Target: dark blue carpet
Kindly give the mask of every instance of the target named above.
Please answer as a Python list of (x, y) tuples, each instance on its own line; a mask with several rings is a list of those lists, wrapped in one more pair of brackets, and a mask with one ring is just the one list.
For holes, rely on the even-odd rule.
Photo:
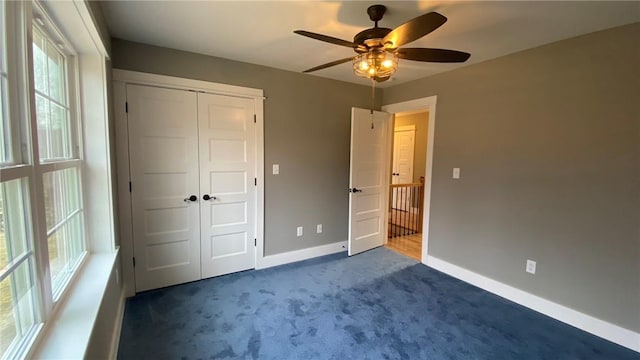
[(640, 359), (639, 354), (522, 307), (434, 270), (384, 248), (380, 248), (349, 258), (342, 253), (269, 269), (239, 273), (143, 293), (127, 300), (118, 357), (124, 359), (437, 359)]

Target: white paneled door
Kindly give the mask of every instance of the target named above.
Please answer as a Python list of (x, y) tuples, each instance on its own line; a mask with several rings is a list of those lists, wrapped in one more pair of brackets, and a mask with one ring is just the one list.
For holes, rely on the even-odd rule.
[[(413, 183), (413, 170), (415, 142), (415, 126), (398, 127), (394, 131), (393, 157), (392, 168), (392, 184), (406, 184)], [(411, 200), (411, 194), (407, 192), (407, 188), (393, 188), (392, 193), (392, 207), (406, 211), (410, 208)]]
[(352, 255), (383, 245), (386, 238), (387, 225), (386, 220), (386, 213), (388, 205), (388, 190), (389, 182), (388, 171), (390, 167), (391, 114), (369, 110), (352, 107), (350, 169), (349, 224), (348, 255)]
[(397, 129), (394, 132), (393, 161), (393, 168), (392, 184), (402, 184), (413, 183), (413, 170), (415, 142), (415, 127), (406, 127)]
[[(132, 191), (132, 216), (134, 244), (136, 292), (197, 280), (201, 278), (200, 259), (200, 211), (198, 201), (199, 192), (197, 102), (196, 93), (192, 92), (133, 85), (127, 85), (127, 99), (130, 148), (130, 160)], [(193, 201), (188, 198), (193, 195)]]
[(248, 269), (255, 268), (256, 210), (257, 203), (256, 188), (256, 127), (254, 123), (254, 99), (127, 84), (127, 106), (129, 129), (129, 145), (132, 188), (131, 196), (136, 288), (137, 292), (201, 279)]
[(255, 266), (255, 252), (254, 243), (256, 236), (255, 222), (256, 194), (255, 178), (256, 160), (254, 114), (254, 100), (250, 99), (208, 94), (198, 94), (199, 145), (201, 200), (201, 262), (203, 278), (249, 269)]

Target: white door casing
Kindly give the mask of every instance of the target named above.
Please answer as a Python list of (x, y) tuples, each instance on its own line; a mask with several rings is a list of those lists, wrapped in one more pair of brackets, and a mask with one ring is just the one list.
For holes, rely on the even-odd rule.
[(134, 85), (127, 85), (128, 119), (130, 139), (129, 143), (132, 210), (136, 288), (137, 292), (200, 279), (200, 219), (198, 202), (186, 200), (190, 195), (199, 195), (199, 184), (197, 150), (198, 143), (196, 93), (185, 91)]
[(429, 234), (429, 227), (431, 188), (434, 143), (436, 119), (437, 96), (431, 96), (382, 106), (382, 110), (395, 114), (399, 113), (428, 111), (427, 152), (426, 156), (425, 173), (424, 196), (423, 220), (422, 251), (422, 262), (429, 266), (429, 254), (428, 250)]
[[(256, 177), (256, 127), (254, 123), (254, 99), (199, 93), (198, 100), (200, 177), (201, 194), (200, 198), (201, 216), (201, 256), (202, 278), (210, 277), (254, 268), (256, 255), (254, 243), (256, 236), (256, 185), (253, 181)], [(211, 199), (205, 200), (205, 195)]]
[(349, 256), (383, 245), (387, 236), (387, 216), (389, 179), (388, 172), (390, 165), (392, 115), (387, 113), (368, 110), (356, 108), (352, 108), (350, 166), (349, 227), (348, 252)]

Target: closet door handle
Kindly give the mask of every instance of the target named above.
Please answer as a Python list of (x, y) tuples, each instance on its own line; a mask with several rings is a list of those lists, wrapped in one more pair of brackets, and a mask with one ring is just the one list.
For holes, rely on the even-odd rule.
[(189, 196), (190, 197), (184, 199), (184, 202), (193, 202), (197, 201), (197, 197), (196, 195), (193, 195)]
[(207, 201), (211, 199), (215, 200), (218, 199), (214, 196), (211, 196), (207, 194), (203, 195), (203, 200)]

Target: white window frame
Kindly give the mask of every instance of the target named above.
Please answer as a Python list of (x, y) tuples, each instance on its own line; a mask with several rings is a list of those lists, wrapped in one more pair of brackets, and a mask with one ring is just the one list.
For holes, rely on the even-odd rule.
[[(34, 324), (18, 342), (12, 344), (2, 356), (7, 357), (21, 356), (28, 349), (42, 329), (43, 312), (42, 289), (43, 283), (40, 276), (40, 258), (37, 250), (37, 218), (35, 212), (35, 194), (36, 184), (30, 144), (31, 133), (29, 87), (23, 85), (28, 83), (29, 59), (27, 46), (30, 46), (28, 31), (30, 16), (27, 10), (28, 6), (22, 2), (5, 2), (6, 20), (5, 26), (7, 31), (6, 42), (7, 54), (8, 109), (7, 114), (7, 119), (9, 126), (11, 159), (7, 162), (0, 164), (0, 182), (23, 179), (25, 201), (28, 203), (29, 212), (24, 214), (27, 227), (27, 246), (29, 250), (21, 263), (31, 260), (31, 267), (32, 285), (35, 291), (34, 308)], [(19, 265), (9, 267), (7, 274), (15, 272)]]
[[(32, 158), (35, 170), (38, 197), (35, 211), (40, 211), (39, 217), (41, 221), (39, 241), (39, 252), (46, 255), (46, 269), (49, 274), (48, 238), (45, 211), (43, 182), (44, 174), (75, 167), (78, 171), (80, 191), (80, 208), (82, 220), (82, 233), (81, 245), (83, 251), (79, 258), (75, 260), (71, 267), (70, 272), (63, 277), (60, 284), (54, 288), (51, 279), (45, 280), (44, 296), (45, 308), (52, 308), (62, 297), (80, 267), (85, 263), (88, 248), (87, 243), (86, 221), (84, 209), (84, 185), (83, 180), (84, 154), (82, 150), (80, 137), (82, 125), (79, 115), (79, 98), (80, 90), (77, 54), (71, 44), (66, 38), (44, 8), (40, 2), (33, 2), (30, 32), (32, 33), (34, 28), (59, 47), (65, 58), (66, 95), (69, 109), (69, 122), (71, 141), (70, 158), (64, 159), (53, 159), (41, 161), (39, 155), (37, 136), (37, 115), (35, 111), (35, 89), (34, 80), (30, 81), (31, 90), (30, 90), (32, 106), (31, 126), (33, 130), (32, 141), (33, 152), (37, 155)], [(28, 46), (32, 47), (33, 34), (30, 35)], [(33, 64), (33, 57), (32, 55), (28, 64)], [(33, 65), (29, 73), (33, 74)]]

